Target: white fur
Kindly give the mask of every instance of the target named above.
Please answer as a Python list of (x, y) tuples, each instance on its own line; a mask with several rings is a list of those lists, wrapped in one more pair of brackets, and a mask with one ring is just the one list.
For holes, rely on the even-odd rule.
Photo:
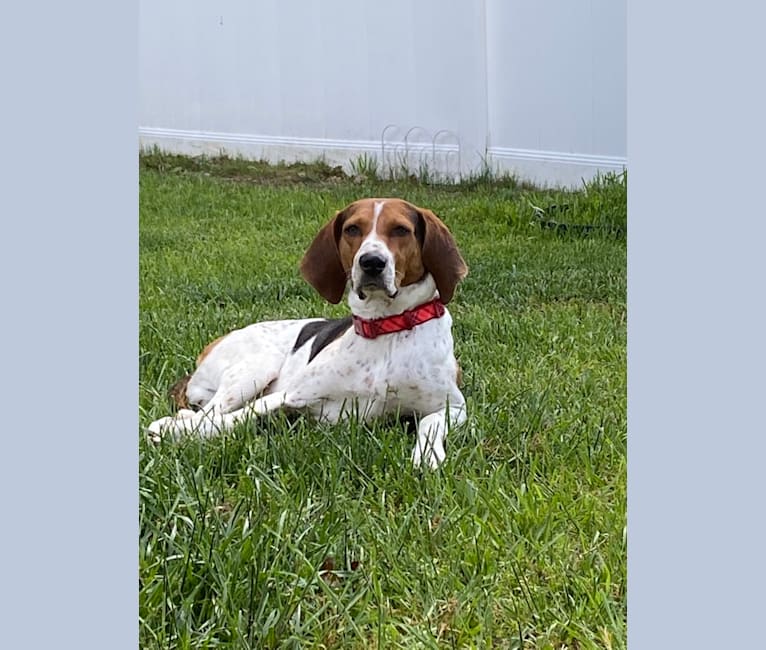
[[(320, 420), (336, 422), (356, 412), (363, 421), (393, 413), (419, 416), (416, 444), (410, 456), (415, 467), (425, 464), (435, 469), (445, 458), (444, 443), (448, 428), (466, 421), (465, 400), (456, 383), (457, 366), (453, 351), (450, 314), (446, 311), (443, 316), (426, 322), (413, 329), (369, 339), (357, 335), (352, 327), (322, 350), (311, 362), (307, 363), (313, 338), (292, 353), (298, 333), (311, 319), (260, 322), (230, 333), (211, 350), (194, 373), (187, 386), (187, 397), (190, 403), (202, 407), (200, 411), (183, 410), (174, 417), (165, 417), (151, 423), (148, 428), (153, 440), (158, 440), (164, 434), (178, 435), (186, 433), (209, 435), (228, 429), (245, 420), (278, 409), (305, 412)], [(419, 283), (400, 288), (393, 299), (383, 290), (371, 291), (364, 301), (353, 289), (358, 262), (358, 253), (352, 269), (352, 290), (348, 295), (352, 313), (367, 319), (396, 314), (415, 307), (439, 295), (430, 273)], [(368, 236), (359, 251), (381, 244), (390, 257), (390, 252), (381, 241)], [(375, 205), (375, 218), (380, 213)]]

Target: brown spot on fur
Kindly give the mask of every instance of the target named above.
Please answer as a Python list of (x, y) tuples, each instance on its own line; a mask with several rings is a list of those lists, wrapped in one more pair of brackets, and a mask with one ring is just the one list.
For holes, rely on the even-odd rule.
[[(175, 382), (169, 389), (168, 394), (178, 409), (187, 409), (191, 408), (188, 402), (186, 390), (192, 375), (189, 374)], [(196, 366), (199, 367), (203, 360), (208, 356), (215, 346), (223, 340), (224, 335), (208, 343), (196, 359)]]
[(219, 337), (206, 345), (202, 352), (198, 356), (196, 360), (196, 366), (199, 367), (203, 360), (208, 356), (215, 346), (219, 343), (224, 339), (226, 335)]
[(189, 407), (186, 392), (187, 386), (192, 375), (186, 375), (186, 376), (177, 381), (169, 390), (169, 395), (175, 404), (179, 409), (188, 409)]

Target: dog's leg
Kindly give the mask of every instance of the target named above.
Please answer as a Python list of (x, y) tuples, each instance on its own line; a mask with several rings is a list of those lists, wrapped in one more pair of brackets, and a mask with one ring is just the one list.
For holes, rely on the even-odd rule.
[(227, 413), (213, 410), (204, 412), (194, 413), (194, 423), (190, 422), (190, 418), (163, 418), (152, 423), (149, 428), (150, 436), (157, 443), (162, 435), (171, 434), (175, 436), (191, 433), (208, 437), (229, 430), (255, 416), (260, 416), (287, 406), (285, 391), (275, 393), (264, 396), (241, 408)]
[(460, 400), (460, 405), (453, 405), (427, 415), (420, 420), (418, 427), (416, 444), (412, 452), (412, 462), (415, 467), (419, 467), (424, 462), (431, 468), (436, 468), (444, 461), (446, 454), (444, 447), (444, 443), (448, 429), (459, 425), (466, 421), (467, 417), (464, 400)]
[(285, 390), (266, 395), (243, 407), (234, 411), (227, 413), (221, 413), (216, 417), (206, 419), (201, 423), (202, 433), (212, 433), (216, 430), (227, 430), (255, 416), (261, 416), (287, 406)]
[(184, 434), (192, 433), (203, 436), (210, 436), (229, 430), (255, 416), (259, 416), (284, 407), (294, 406), (287, 403), (286, 391), (280, 391), (272, 394), (266, 395), (239, 409), (226, 413), (216, 410), (207, 410), (194, 413), (190, 416), (179, 418), (170, 417), (162, 418), (149, 425), (149, 436), (155, 442), (159, 442), (162, 436), (170, 434), (175, 437)]
[(223, 417), (235, 412), (261, 392), (276, 378), (279, 372), (279, 363), (273, 359), (267, 359), (272, 363), (254, 364), (252, 360), (245, 360), (226, 370), (214, 395), (200, 411), (195, 412), (184, 409), (174, 417), (165, 417), (152, 422), (147, 429), (151, 440), (158, 441), (165, 433), (176, 437), (183, 434), (194, 433), (210, 435), (232, 427), (235, 419)]

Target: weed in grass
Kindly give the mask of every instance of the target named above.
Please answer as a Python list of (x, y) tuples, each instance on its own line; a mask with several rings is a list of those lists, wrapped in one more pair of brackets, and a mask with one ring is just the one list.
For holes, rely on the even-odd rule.
[(350, 163), (351, 173), (352, 177), (357, 178), (365, 179), (369, 181), (373, 181), (377, 180), (380, 172), (380, 166), (376, 157), (365, 153), (359, 156)]
[(307, 243), (335, 210), (364, 195), (399, 196), (434, 210), (453, 230), (471, 270), (450, 306), (470, 421), (449, 435), (447, 464), (437, 472), (414, 472), (408, 462), (413, 432), (399, 423), (320, 425), (306, 419), (278, 414), (215, 439), (151, 445), (140, 435), (139, 627), (141, 648), (386, 647), (625, 648), (626, 503), (625, 239), (595, 230), (587, 236), (541, 228), (531, 206), (569, 205), (566, 216), (572, 223), (625, 225), (625, 176), (605, 176), (577, 191), (539, 190), (510, 178), (475, 177), (463, 183), (423, 184), (412, 178), (379, 179), (371, 174), (359, 183), (324, 165), (273, 167), (238, 159), (190, 159), (154, 152), (140, 158), (140, 426), (168, 412), (167, 387), (192, 368), (195, 356), (208, 341), (236, 327), (261, 319), (344, 315), (346, 307), (325, 305), (299, 277), (298, 264)]

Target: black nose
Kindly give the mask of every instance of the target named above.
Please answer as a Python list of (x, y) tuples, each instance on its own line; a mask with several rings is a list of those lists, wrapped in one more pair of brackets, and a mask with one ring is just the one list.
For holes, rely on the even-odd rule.
[(385, 267), (386, 261), (382, 258), (373, 254), (368, 253), (363, 255), (359, 259), (359, 263), (362, 270), (369, 276), (379, 276)]

